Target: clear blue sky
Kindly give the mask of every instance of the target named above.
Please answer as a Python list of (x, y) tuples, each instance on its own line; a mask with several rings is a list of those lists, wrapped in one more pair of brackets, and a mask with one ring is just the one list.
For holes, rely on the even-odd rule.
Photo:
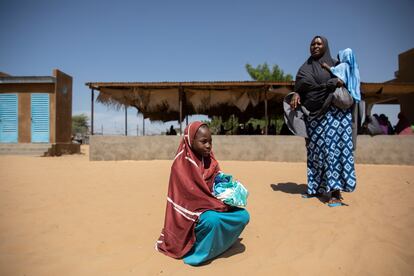
[[(309, 55), (309, 44), (312, 37), (319, 34), (329, 38), (332, 56), (339, 50), (348, 47), (355, 49), (363, 82), (382, 82), (393, 78), (398, 66), (398, 54), (414, 47), (414, 0), (386, 0), (314, 1), (227, 1), (223, 0), (197, 1), (138, 1), (36, 0), (0, 0), (0, 71), (15, 75), (51, 75), (53, 67), (73, 76), (73, 114), (90, 113), (90, 91), (83, 83), (101, 81), (183, 81), (250, 80), (243, 66), (247, 63), (255, 65), (265, 62), (281, 66), (284, 71), (293, 75)], [(115, 133), (123, 132), (123, 114), (98, 105), (96, 111), (96, 128), (104, 127), (104, 131)], [(129, 112), (130, 133), (138, 123), (136, 112), (132, 108)], [(151, 124), (149, 131), (155, 133), (166, 129), (165, 125)]]

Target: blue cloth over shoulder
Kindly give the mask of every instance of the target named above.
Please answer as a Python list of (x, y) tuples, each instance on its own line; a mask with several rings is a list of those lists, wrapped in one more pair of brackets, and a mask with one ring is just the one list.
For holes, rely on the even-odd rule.
[(330, 69), (332, 73), (343, 81), (351, 95), (357, 102), (361, 102), (360, 83), (360, 77), (359, 68), (357, 63), (356, 58), (351, 48), (347, 48), (338, 52), (340, 64), (334, 67), (331, 67)]

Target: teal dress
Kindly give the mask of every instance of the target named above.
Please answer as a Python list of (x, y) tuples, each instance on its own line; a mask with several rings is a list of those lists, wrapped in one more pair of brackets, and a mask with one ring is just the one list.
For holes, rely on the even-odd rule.
[(184, 263), (191, 265), (196, 266), (216, 257), (224, 252), (234, 244), (245, 227), (248, 223), (250, 218), (249, 214), (246, 209), (235, 208), (228, 212), (218, 212), (209, 210), (200, 215), (199, 220), (195, 228), (196, 240), (192, 248), (184, 257)]

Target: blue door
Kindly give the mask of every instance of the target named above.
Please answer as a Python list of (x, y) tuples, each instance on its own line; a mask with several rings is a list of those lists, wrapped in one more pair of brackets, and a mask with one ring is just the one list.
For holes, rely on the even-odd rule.
[(31, 94), (31, 141), (35, 143), (43, 143), (41, 142), (48, 143), (49, 141), (49, 94), (45, 94)]
[(18, 99), (17, 94), (0, 94), (0, 143), (17, 143), (18, 139)]

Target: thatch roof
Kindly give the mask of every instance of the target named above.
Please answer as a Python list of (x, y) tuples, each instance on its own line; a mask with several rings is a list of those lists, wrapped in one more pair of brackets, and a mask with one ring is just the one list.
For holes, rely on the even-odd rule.
[[(262, 118), (265, 113), (266, 104), (269, 116), (282, 113), (282, 99), (293, 90), (294, 82), (267, 82), (245, 81), (238, 82), (226, 81), (224, 82), (102, 82), (85, 83), (92, 89), (100, 91), (96, 101), (117, 108), (125, 106), (134, 106), (148, 119), (165, 121), (176, 120), (180, 119), (180, 109), (182, 116), (196, 114), (217, 115), (227, 119), (233, 113), (242, 121), (247, 120), (251, 117)], [(362, 94), (367, 103), (386, 102), (395, 102), (399, 95), (414, 93), (414, 83), (361, 83)]]

